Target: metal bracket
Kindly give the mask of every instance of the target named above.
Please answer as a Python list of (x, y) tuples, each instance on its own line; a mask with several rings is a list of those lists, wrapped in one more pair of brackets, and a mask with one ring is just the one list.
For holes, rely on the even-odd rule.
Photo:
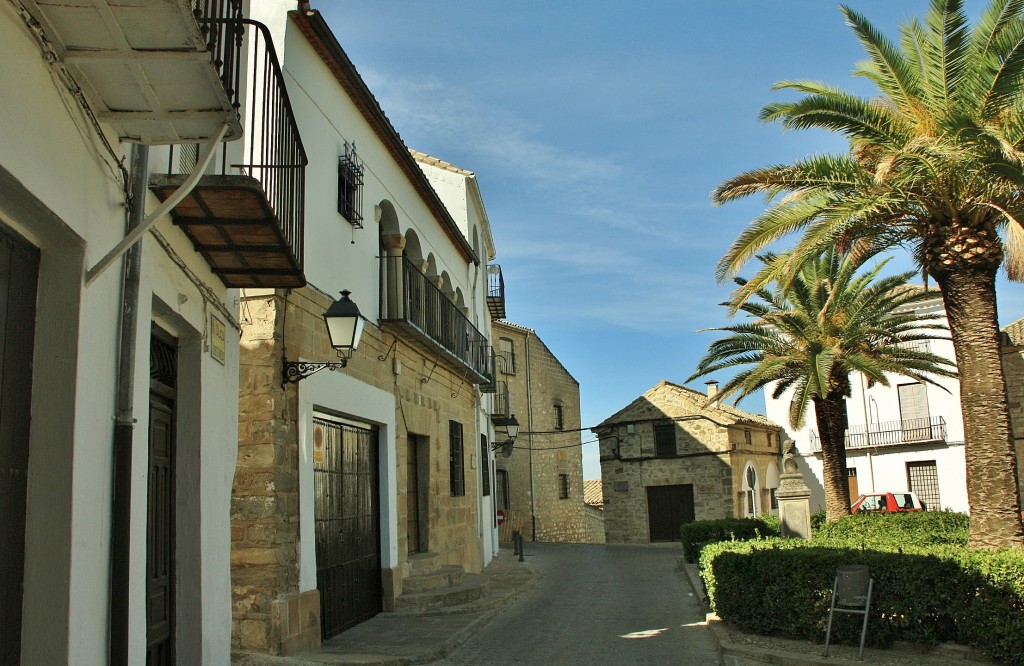
[(283, 389), (289, 383), (296, 383), (324, 369), (329, 369), (333, 371), (347, 367), (348, 358), (342, 357), (341, 361), (333, 362), (321, 362), (293, 361), (283, 360), (282, 367), (282, 381), (281, 385)]

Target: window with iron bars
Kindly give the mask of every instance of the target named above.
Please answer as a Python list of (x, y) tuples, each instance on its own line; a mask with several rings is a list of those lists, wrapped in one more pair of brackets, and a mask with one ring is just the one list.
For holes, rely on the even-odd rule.
[(554, 430), (564, 430), (564, 414), (562, 405), (557, 403), (553, 405), (554, 415)]
[(466, 493), (465, 489), (463, 435), (463, 424), (453, 420), (449, 422), (450, 446), (450, 496), (464, 496)]
[(559, 474), (559, 499), (569, 499), (569, 474)]
[(338, 174), (338, 212), (356, 228), (363, 228), (362, 203), (362, 190), (364, 170), (363, 165), (357, 155), (355, 144), (345, 143), (344, 154), (339, 157)]
[(491, 484), (489, 464), (488, 444), (486, 435), (481, 434), (480, 438), (481, 482), (481, 495), (487, 498), (491, 493)]

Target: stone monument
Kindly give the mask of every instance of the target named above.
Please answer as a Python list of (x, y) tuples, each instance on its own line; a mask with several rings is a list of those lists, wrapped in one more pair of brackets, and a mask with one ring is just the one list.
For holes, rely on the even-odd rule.
[(806, 485), (800, 472), (795, 457), (796, 446), (794, 440), (790, 439), (783, 443), (783, 472), (780, 478), (780, 485), (776, 492), (779, 505), (779, 512), (782, 536), (789, 538), (799, 537), (810, 540), (811, 536), (810, 488)]

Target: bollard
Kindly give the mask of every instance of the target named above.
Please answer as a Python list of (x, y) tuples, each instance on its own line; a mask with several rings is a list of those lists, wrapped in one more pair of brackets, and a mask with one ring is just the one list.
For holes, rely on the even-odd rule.
[(512, 534), (513, 544), (513, 555), (520, 555), (519, 532), (514, 530), (513, 530)]
[(523, 537), (521, 533), (519, 535), (519, 562), (524, 562), (524, 552)]

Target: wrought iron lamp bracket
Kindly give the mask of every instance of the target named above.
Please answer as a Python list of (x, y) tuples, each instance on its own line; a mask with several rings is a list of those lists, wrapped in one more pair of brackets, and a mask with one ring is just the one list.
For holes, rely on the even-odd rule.
[(349, 357), (344, 355), (339, 351), (338, 353), (340, 360), (335, 362), (326, 362), (292, 361), (283, 360), (282, 367), (282, 381), (281, 385), (283, 389), (289, 383), (296, 383), (322, 370), (327, 369), (334, 371), (347, 367)]

